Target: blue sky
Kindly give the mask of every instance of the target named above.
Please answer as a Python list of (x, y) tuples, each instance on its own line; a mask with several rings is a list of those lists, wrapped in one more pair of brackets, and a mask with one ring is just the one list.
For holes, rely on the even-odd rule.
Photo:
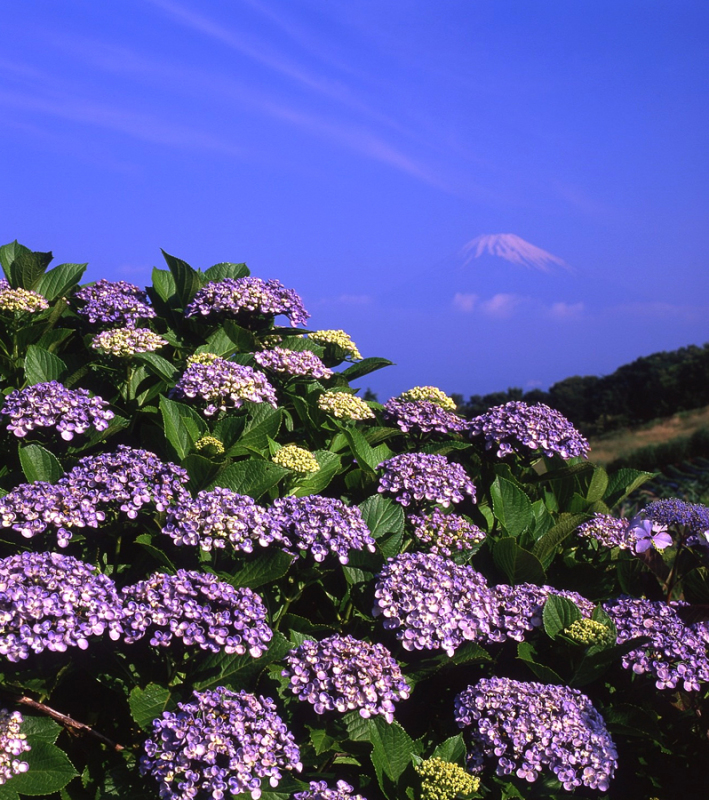
[[(364, 380), (384, 398), (417, 384), (431, 384), (466, 395), (517, 386), (545, 386), (574, 374), (603, 374), (643, 354), (709, 341), (708, 147), (709, 5), (703, 0), (426, 0), (120, 0), (28, 0), (3, 3), (3, 47), (0, 56), (0, 146), (4, 176), (0, 239), (54, 252), (57, 261), (89, 261), (89, 278), (110, 277), (145, 284), (163, 249), (203, 269), (219, 261), (246, 261), (256, 276), (279, 279), (302, 294), (314, 328), (345, 328), (365, 355), (386, 356), (398, 364)], [(545, 271), (488, 255), (466, 261), (460, 251), (472, 238), (511, 233), (562, 260)]]

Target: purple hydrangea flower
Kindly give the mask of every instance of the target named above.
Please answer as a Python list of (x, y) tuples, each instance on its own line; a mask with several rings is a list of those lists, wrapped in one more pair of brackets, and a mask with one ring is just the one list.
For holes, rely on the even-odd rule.
[(275, 408), (278, 406), (274, 387), (270, 384), (265, 375), (250, 367), (220, 358), (215, 358), (208, 363), (191, 363), (184, 372), (173, 389), (175, 396), (191, 399), (197, 398), (207, 403), (203, 413), (207, 416), (212, 416), (218, 411), (224, 412), (231, 408), (238, 409), (247, 401), (256, 403), (267, 402)]
[(178, 703), (176, 712), (163, 712), (162, 717), (154, 720), (152, 737), (144, 743), (145, 752), (140, 761), (141, 774), (149, 774), (158, 781), (161, 800), (181, 800), (206, 796), (218, 800), (249, 791), (253, 800), (260, 798), (262, 778), (268, 778), (270, 786), (275, 788), (282, 777), (282, 770), (301, 770), (300, 753), (293, 736), (277, 713), (274, 701), (267, 697), (257, 697), (242, 690), (238, 694), (222, 686), (212, 691), (194, 692), (192, 702)]
[(378, 578), (375, 587), (374, 616), (382, 615), (384, 628), (397, 631), (397, 637), (407, 651), (443, 649), (450, 657), (464, 641), (487, 641), (501, 626), (495, 599), (484, 578), (470, 566), (461, 566), (441, 556), (429, 553), (404, 553), (388, 560)]
[(656, 530), (657, 526), (650, 520), (636, 519), (630, 520), (628, 533), (633, 537), (633, 549), (635, 553), (642, 553), (652, 548), (662, 551), (673, 544), (673, 540), (670, 534), (664, 529)]
[(122, 589), (125, 642), (132, 643), (142, 638), (147, 632), (151, 632), (150, 644), (154, 646), (169, 646), (175, 636), (189, 646), (197, 646), (205, 650), (243, 655), (247, 652), (254, 658), (260, 657), (266, 650), (273, 634), (266, 622), (266, 609), (260, 597), (249, 588), (236, 588), (217, 579), (214, 575), (179, 569), (176, 575), (157, 573), (146, 580)]
[(524, 455), (540, 451), (550, 457), (558, 453), (564, 460), (579, 456), (587, 457), (590, 447), (588, 442), (561, 413), (544, 404), (530, 406), (520, 401), (513, 401), (491, 408), (485, 413), (471, 420), (469, 424), (470, 437), (483, 436), (486, 450), (497, 448), (497, 457), (503, 457), (512, 453)]
[(466, 421), (454, 413), (443, 408), (439, 404), (426, 400), (419, 400), (406, 402), (396, 398), (392, 398), (384, 404), (383, 412), (386, 419), (398, 425), (401, 430), (405, 432), (428, 433), (432, 432), (447, 433), (459, 433), (466, 429), (467, 425)]
[(363, 718), (381, 714), (390, 724), (393, 720), (396, 701), (409, 698), (410, 691), (397, 662), (383, 645), (358, 640), (350, 636), (335, 635), (319, 642), (306, 640), (286, 657), (287, 667), (281, 674), (290, 680), (290, 689), (297, 697), (312, 704), (316, 713), (321, 714), (329, 710), (335, 710), (341, 713), (356, 709)]
[(10, 416), (10, 422), (7, 427), (16, 436), (21, 438), (36, 428), (47, 427), (55, 427), (63, 440), (71, 441), (75, 434), (84, 434), (92, 425), (98, 432), (107, 429), (110, 421), (116, 415), (107, 408), (108, 403), (98, 396), (92, 397), (86, 389), (70, 390), (55, 380), (44, 383), (39, 383), (21, 390), (17, 390), (8, 395), (0, 413)]
[(343, 565), (348, 563), (350, 550), (364, 550), (375, 551), (375, 543), (359, 509), (354, 506), (347, 506), (342, 501), (317, 495), (302, 497), (288, 497), (276, 499), (271, 509), (270, 523), (274, 538), (286, 542), (285, 551), (297, 556), (301, 550), (308, 552), (316, 562), (321, 562), (332, 552)]
[(701, 504), (689, 503), (675, 498), (655, 501), (646, 506), (640, 514), (655, 523), (655, 531), (668, 527), (675, 526), (683, 526), (690, 535), (687, 540), (687, 544), (709, 544), (709, 508)]
[(275, 540), (280, 541), (271, 526), (269, 512), (248, 496), (241, 495), (229, 489), (218, 487), (212, 490), (201, 491), (195, 499), (187, 496), (168, 510), (167, 519), (162, 532), (170, 536), (176, 545), (197, 546), (206, 551), (225, 547), (228, 541), (237, 551), (252, 553), (256, 542), (264, 548)]
[(628, 520), (621, 518), (617, 518), (611, 515), (596, 513), (592, 519), (578, 527), (576, 532), (580, 537), (597, 539), (603, 546), (611, 548), (616, 547), (622, 549), (633, 549), (634, 539), (630, 532), (630, 524)]
[(283, 373), (293, 376), (320, 378), (330, 378), (333, 374), (332, 370), (328, 368), (316, 354), (308, 350), (296, 351), (278, 347), (272, 349), (254, 353), (254, 358), (261, 367), (277, 373)]
[(295, 793), (292, 800), (367, 800), (361, 794), (353, 794), (354, 788), (343, 780), (338, 780), (335, 788), (330, 788), (326, 781), (311, 781), (309, 787), (308, 791)]
[(413, 501), (419, 502), (425, 500), (448, 507), (452, 503), (458, 503), (464, 501), (464, 494), (469, 494), (475, 503), (475, 487), (461, 465), (449, 461), (445, 456), (420, 453), (408, 453), (395, 456), (379, 464), (377, 468), (385, 470), (379, 481), (378, 491), (392, 493), (396, 501), (407, 507)]
[(92, 285), (83, 287), (75, 294), (76, 298), (84, 302), (83, 306), (78, 309), (78, 313), (85, 317), (93, 324), (97, 323), (114, 327), (134, 328), (138, 321), (156, 317), (154, 309), (148, 305), (148, 299), (147, 294), (136, 286), (122, 280), (113, 282), (102, 279)]
[(565, 686), (546, 685), (533, 682), (526, 683), (498, 677), (482, 679), (459, 694), (455, 701), (455, 717), (460, 728), (471, 727), (472, 740), (485, 756), (497, 758), (497, 775), (514, 775), (529, 782), (537, 780), (545, 769), (549, 769), (569, 792), (580, 786), (606, 791), (617, 767), (617, 751), (601, 716), (592, 705), (590, 699), (579, 691)]
[(408, 519), (414, 526), (414, 534), (420, 542), (429, 545), (430, 552), (450, 556), (456, 551), (469, 550), (482, 542), (486, 535), (480, 528), (459, 515), (453, 514), (446, 514), (436, 507), (431, 514), (424, 516), (411, 515)]
[(217, 282), (211, 282), (198, 291), (185, 310), (185, 317), (199, 315), (205, 317), (219, 316), (226, 317), (236, 317), (245, 313), (266, 316), (286, 315), (293, 326), (305, 323), (310, 315), (305, 309), (301, 297), (292, 289), (288, 289), (279, 281), (274, 279), (265, 281), (256, 277), (244, 277), (235, 279), (227, 278)]
[(28, 764), (20, 760), (19, 756), (32, 749), (26, 740), (26, 735), (20, 730), (24, 720), (20, 712), (16, 711), (11, 712), (6, 709), (0, 709), (0, 785), (4, 784), (15, 775), (27, 772), (29, 768)]
[(674, 689), (681, 683), (686, 691), (698, 690), (700, 682), (709, 681), (709, 660), (705, 643), (695, 630), (685, 624), (674, 609), (664, 602), (622, 597), (604, 604), (604, 608), (615, 624), (619, 643), (641, 637), (650, 637), (650, 642), (625, 655), (622, 660), (623, 667), (632, 669), (635, 674), (651, 674), (655, 679), (657, 689)]
[(55, 652), (65, 652), (68, 647), (88, 648), (88, 638), (102, 635), (107, 629), (112, 640), (118, 639), (122, 631), (122, 605), (113, 581), (89, 565), (70, 557), (55, 553), (23, 553), (0, 560), (0, 616), (3, 621), (0, 637), (0, 653), (13, 662), (29, 658), (30, 652), (39, 653), (46, 649)]

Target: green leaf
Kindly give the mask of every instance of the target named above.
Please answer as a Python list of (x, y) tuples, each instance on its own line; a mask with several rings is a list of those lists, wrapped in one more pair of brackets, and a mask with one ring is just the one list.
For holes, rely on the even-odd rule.
[(143, 362), (149, 366), (151, 372), (169, 384), (177, 371), (175, 366), (170, 361), (155, 353), (151, 352), (135, 353), (135, 359)]
[(466, 754), (466, 748), (464, 742), (462, 733), (449, 738), (436, 747), (432, 754), (431, 758), (437, 758), (452, 763), (463, 764)]
[(207, 269), (204, 274), (209, 281), (220, 281), (226, 278), (236, 279), (247, 276), (251, 273), (245, 263), (239, 263), (221, 262)]
[(584, 686), (600, 677), (608, 668), (612, 664), (619, 661), (625, 655), (650, 641), (649, 637), (640, 637), (606, 648), (590, 647), (568, 684), (574, 687)]
[(234, 343), (225, 332), (221, 326), (220, 328), (207, 338), (206, 344), (202, 345), (195, 350), (195, 354), (206, 352), (222, 357), (226, 357), (236, 350)]
[(141, 728), (145, 729), (166, 710), (171, 696), (170, 689), (151, 682), (143, 689), (136, 687), (131, 691), (128, 699), (131, 715), (134, 720)]
[(21, 467), (28, 482), (47, 481), (55, 484), (64, 474), (64, 470), (56, 457), (49, 451), (37, 444), (29, 444), (18, 448)]
[(398, 722), (394, 721), (390, 724), (379, 715), (367, 720), (367, 738), (374, 747), (371, 756), (373, 764), (378, 773), (383, 772), (394, 781), (398, 779), (411, 762), (415, 751), (414, 742)]
[(330, 750), (337, 744), (336, 740), (330, 736), (322, 729), (307, 726), (310, 734), (310, 740), (317, 756)]
[(59, 379), (66, 369), (66, 365), (64, 361), (52, 353), (36, 345), (30, 345), (27, 349), (24, 361), (25, 379), (28, 386)]
[(194, 494), (201, 491), (215, 479), (220, 469), (220, 465), (215, 463), (210, 459), (195, 453), (191, 453), (181, 460), (181, 465), (188, 473), (190, 478), (188, 489)]
[(493, 505), (493, 513), (506, 532), (516, 538), (529, 527), (533, 518), (531, 504), (527, 495), (512, 482), (497, 476), (490, 489)]
[(12, 777), (12, 789), (22, 795), (37, 796), (47, 796), (57, 792), (69, 783), (78, 774), (62, 749), (49, 742), (40, 740), (33, 743), (31, 751), (26, 753), (21, 757), (29, 764), (29, 771)]
[(355, 428), (345, 427), (342, 431), (349, 443), (353, 454), (356, 459), (359, 466), (374, 475), (378, 466), (381, 461), (377, 456), (371, 446), (362, 434)]
[(12, 788), (12, 784), (9, 785), (6, 783), (0, 786), (0, 800), (20, 800), (20, 798), (16, 791)]
[(187, 306), (197, 291), (204, 285), (203, 276), (184, 261), (168, 254), (162, 249), (163, 256), (175, 281), (176, 291), (177, 296), (183, 308)]
[(230, 489), (240, 494), (246, 494), (257, 500), (264, 494), (279, 483), (291, 471), (273, 462), (264, 460), (249, 459), (249, 460), (233, 463), (220, 473), (208, 488), (222, 487)]
[(0, 261), (7, 278), (12, 288), (22, 288), (32, 290), (45, 271), (53, 257), (51, 252), (45, 253), (33, 251), (15, 241), (0, 248)]
[(267, 665), (276, 662), (280, 662), (293, 647), (284, 635), (276, 631), (266, 653), (256, 659), (248, 653), (241, 655), (232, 655), (221, 653), (209, 656), (202, 661), (196, 675), (202, 675), (206, 673), (207, 677), (194, 683), (194, 688), (198, 690), (211, 689), (217, 686), (225, 686), (233, 689), (250, 688), (252, 682)]
[(492, 660), (491, 656), (483, 647), (476, 643), (472, 642), (465, 642), (457, 648), (449, 661), (458, 665), (467, 663), (488, 661)]
[(348, 381), (352, 381), (362, 377), (375, 371), (388, 366), (394, 365), (394, 363), (385, 358), (377, 357), (370, 357), (354, 364), (338, 374), (344, 377)]
[(30, 745), (35, 741), (45, 741), (50, 743), (54, 743), (63, 729), (57, 722), (47, 717), (25, 716), (22, 726), (22, 732), (27, 735)]
[(244, 353), (251, 353), (258, 349), (258, 345), (256, 339), (252, 333), (231, 320), (225, 320), (222, 327), (225, 333), (236, 348), (237, 352)]
[(623, 468), (614, 473), (609, 477), (609, 481), (604, 498), (607, 505), (612, 508), (620, 503), (640, 486), (654, 477), (656, 473), (645, 472), (627, 468)]
[(164, 302), (169, 304), (171, 299), (176, 297), (177, 292), (177, 288), (175, 280), (170, 271), (154, 268), (152, 272), (152, 283), (156, 293)]
[(609, 478), (607, 472), (601, 467), (595, 467), (586, 495), (586, 498), (589, 504), (603, 499), (609, 483)]
[(255, 589), (265, 584), (273, 582), (284, 576), (288, 571), (293, 560), (292, 556), (279, 549), (259, 550), (256, 558), (246, 563), (240, 570), (236, 570), (226, 575), (219, 576), (225, 581), (236, 587), (246, 586), (250, 588)]
[(552, 560), (558, 546), (584, 522), (588, 520), (591, 515), (587, 513), (570, 514), (564, 513), (559, 516), (557, 524), (553, 527), (536, 542), (532, 551), (537, 558), (544, 564), (548, 565)]
[(160, 401), (160, 409), (163, 420), (165, 436), (174, 449), (180, 460), (184, 459), (192, 450), (197, 439), (208, 430), (207, 424), (195, 410), (189, 406), (169, 399), (161, 394)]
[(142, 547), (147, 552), (160, 564), (168, 569), (170, 573), (175, 574), (177, 570), (173, 563), (161, 547), (156, 547), (150, 534), (144, 533), (135, 538), (136, 543)]
[(544, 605), (543, 612), (543, 623), (545, 631), (550, 638), (554, 639), (560, 634), (570, 627), (575, 622), (583, 617), (580, 610), (573, 601), (563, 597), (553, 595), (548, 597)]
[(88, 264), (82, 264), (66, 263), (57, 266), (41, 276), (36, 285), (35, 290), (44, 296), (50, 302), (59, 297), (65, 296), (70, 290), (79, 283)]
[(315, 473), (311, 473), (298, 483), (296, 490), (292, 493), (295, 497), (301, 497), (313, 494), (317, 494), (326, 488), (334, 477), (342, 470), (340, 457), (335, 454), (325, 450), (319, 450), (312, 453), (320, 466), (320, 470)]
[(358, 506), (373, 538), (377, 539), (388, 533), (403, 533), (405, 517), (402, 507), (388, 498), (384, 498), (380, 493), (368, 498)]
[(238, 438), (233, 447), (227, 453), (228, 457), (244, 453), (246, 448), (251, 448), (257, 450), (262, 450), (268, 447), (268, 441), (269, 437), (273, 439), (277, 436), (282, 420), (282, 415), (280, 409), (275, 409), (267, 403), (252, 404), (242, 435)]
[(495, 543), (493, 551), (493, 559), (497, 567), (505, 573), (511, 585), (527, 582), (543, 585), (546, 581), (546, 577), (544, 569), (539, 559), (530, 552), (522, 548), (513, 537), (505, 537)]
[(563, 684), (564, 682), (558, 674), (552, 669), (536, 661), (536, 652), (532, 644), (528, 642), (523, 642), (518, 644), (518, 649), (517, 658), (525, 663), (540, 680), (546, 683), (555, 684)]

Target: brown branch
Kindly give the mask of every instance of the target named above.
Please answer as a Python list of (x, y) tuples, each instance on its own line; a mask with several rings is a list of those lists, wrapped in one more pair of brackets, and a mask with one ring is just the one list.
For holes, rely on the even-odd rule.
[(77, 721), (70, 717), (26, 696), (15, 698), (17, 703), (27, 706), (61, 723), (66, 727), (93, 737), (112, 749), (119, 752), (125, 749), (122, 745), (118, 744), (96, 731), (86, 724)]

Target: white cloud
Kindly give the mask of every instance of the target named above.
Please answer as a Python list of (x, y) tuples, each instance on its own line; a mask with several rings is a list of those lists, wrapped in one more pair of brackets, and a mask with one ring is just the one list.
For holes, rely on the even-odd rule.
[(569, 320), (578, 319), (583, 315), (584, 309), (584, 303), (580, 302), (571, 304), (562, 301), (553, 303), (549, 309), (548, 313), (550, 317), (560, 320)]
[(472, 312), (479, 298), (477, 294), (472, 294), (456, 293), (453, 299), (452, 304), (455, 309), (468, 313)]
[(482, 310), (486, 315), (497, 318), (503, 319), (511, 317), (515, 312), (519, 305), (525, 301), (525, 298), (518, 295), (505, 293), (500, 293), (493, 296), (490, 300), (484, 301), (481, 305)]

